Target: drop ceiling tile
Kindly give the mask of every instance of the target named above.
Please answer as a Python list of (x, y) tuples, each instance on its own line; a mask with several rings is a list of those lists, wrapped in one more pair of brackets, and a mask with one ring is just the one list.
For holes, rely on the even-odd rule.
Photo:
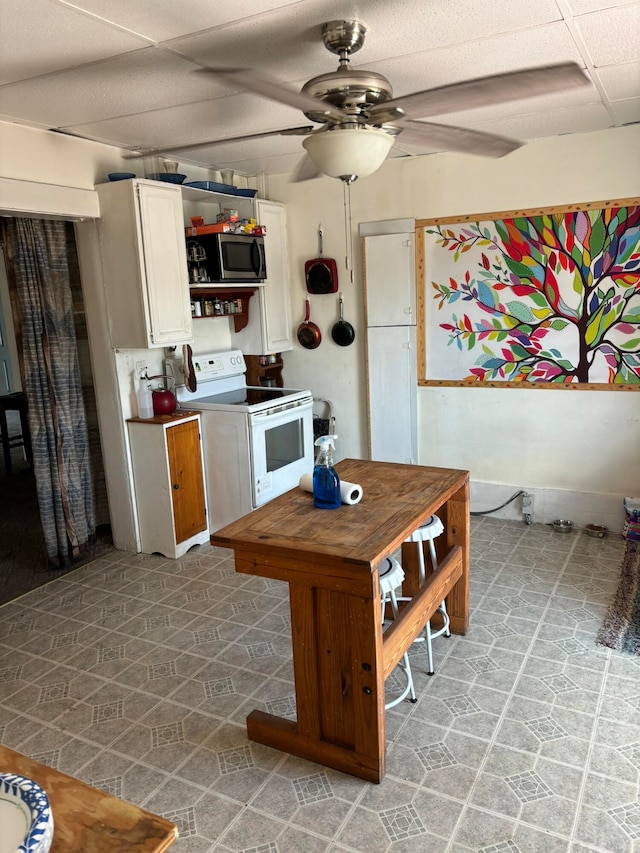
[(413, 0), (399, 4), (393, 3), (393, 19), (408, 22), (408, 26), (390, 26), (390, 3), (381, 1), (363, 6), (363, 19), (372, 30), (362, 50), (374, 61), (380, 58), (380, 50), (386, 56), (399, 55), (461, 43), (465, 41), (486, 38), (505, 32), (528, 29), (535, 26), (559, 20), (561, 16), (555, 0), (537, 0), (534, 4), (528, 0), (494, 0), (490, 3), (479, 3), (475, 0), (457, 0), (456, 4), (447, 0), (432, 0), (426, 5), (423, 0)]
[[(215, 162), (220, 159), (240, 161), (289, 154), (303, 154), (302, 142), (305, 136), (273, 136), (259, 139), (243, 140), (232, 143), (221, 143), (202, 148), (190, 149), (182, 149), (175, 154), (177, 159), (194, 162), (204, 159), (208, 162)], [(172, 149), (168, 148), (166, 153), (170, 154)]]
[(636, 97), (640, 96), (640, 61), (614, 66), (609, 66), (597, 69), (596, 73), (603, 87), (607, 97), (611, 100), (617, 100)]
[(118, 29), (78, 12), (71, 7), (46, 0), (2, 0), (0, 32), (0, 53), (2, 60), (0, 67), (0, 84), (27, 78), (138, 49), (149, 43), (144, 39)]
[(593, 63), (596, 67), (631, 62), (640, 60), (640, 3), (629, 5), (580, 16), (575, 19), (576, 27), (584, 42)]
[(630, 5), (638, 0), (565, 0), (568, 9), (575, 16), (601, 10), (614, 8), (619, 6)]
[(104, 121), (71, 126), (68, 130), (95, 140), (126, 147), (161, 148), (272, 130), (300, 126), (300, 114), (297, 110), (270, 102), (252, 95), (242, 94), (224, 98), (112, 119)]
[(572, 133), (596, 131), (612, 127), (611, 119), (605, 107), (601, 104), (591, 104), (550, 112), (519, 116), (511, 119), (502, 119), (489, 123), (476, 124), (471, 126), (474, 130), (483, 130), (518, 139), (526, 140)]
[(432, 0), (426, 13), (423, 0), (408, 0), (393, 5), (393, 19), (407, 22), (407, 26), (389, 26), (390, 6), (388, 0), (371, 0), (363, 7), (358, 8), (355, 3), (336, 0), (307, 0), (224, 28), (173, 42), (171, 47), (208, 63), (236, 65), (240, 61), (287, 82), (334, 70), (338, 60), (324, 48), (321, 38), (321, 26), (325, 21), (361, 15), (368, 29), (364, 45), (357, 55), (359, 64), (364, 66), (382, 59), (463, 42), (469, 38), (478, 39), (513, 30), (525, 29), (560, 19), (555, 0), (510, 0), (496, 0), (490, 4), (478, 4), (476, 0), (460, 0), (454, 6), (447, 0)]
[(390, 79), (396, 97), (418, 90), (434, 88), (468, 79), (566, 61), (574, 61), (583, 66), (580, 55), (570, 34), (564, 24), (557, 23), (534, 28), (521, 33), (511, 33), (436, 50), (426, 51), (403, 57), (396, 57), (375, 63), (354, 63), (354, 67), (369, 67)]
[(285, 173), (295, 171), (305, 151), (295, 153), (265, 157), (258, 157), (247, 160), (237, 161), (232, 155), (227, 159), (215, 159), (211, 168), (218, 170), (228, 168), (247, 176), (260, 174), (265, 172), (272, 173)]
[(640, 122), (640, 97), (636, 97), (612, 102), (610, 106), (617, 121), (620, 125), (636, 123)]
[(214, 98), (229, 93), (229, 86), (208, 75), (196, 73), (194, 64), (173, 53), (152, 47), (125, 54), (114, 59), (64, 71), (57, 74), (14, 83), (0, 88), (0, 110), (25, 120), (36, 121), (50, 127), (66, 127), (72, 125), (89, 123), (115, 117)]
[(229, 3), (206, 0), (191, 0), (180, 2), (172, 0), (85, 0), (81, 0), (76, 5), (92, 14), (158, 42), (184, 36), (191, 33), (221, 26), (246, 17), (252, 17), (270, 11), (274, 6), (283, 7), (299, 2), (299, 0), (237, 0)]

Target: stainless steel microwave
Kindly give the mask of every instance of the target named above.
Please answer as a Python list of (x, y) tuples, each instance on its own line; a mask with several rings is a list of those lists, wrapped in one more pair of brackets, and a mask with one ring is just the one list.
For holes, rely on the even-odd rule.
[(223, 283), (262, 281), (267, 277), (265, 257), (264, 237), (258, 236), (227, 233), (212, 233), (189, 238), (189, 245), (195, 240), (204, 250), (205, 258), (201, 262), (201, 267), (206, 273), (206, 280), (210, 282)]

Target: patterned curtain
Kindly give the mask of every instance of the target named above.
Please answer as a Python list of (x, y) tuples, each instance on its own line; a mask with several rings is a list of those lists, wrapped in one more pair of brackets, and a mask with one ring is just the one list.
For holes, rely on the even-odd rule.
[(95, 521), (88, 437), (79, 370), (66, 245), (65, 222), (16, 218), (2, 220), (10, 282), (18, 303), (22, 354), (23, 383), (28, 402), (28, 416), (33, 448), (33, 462), (39, 505), (49, 562), (52, 567), (59, 567), (79, 557), (95, 536)]

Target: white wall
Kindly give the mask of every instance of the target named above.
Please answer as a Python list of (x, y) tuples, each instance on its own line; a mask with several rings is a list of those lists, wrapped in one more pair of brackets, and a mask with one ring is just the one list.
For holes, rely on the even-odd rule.
[[(286, 176), (270, 176), (271, 196), (287, 202), (293, 286), (292, 303), (295, 317), (301, 317), (304, 294), (304, 259), (316, 255), (316, 228), (321, 221), (325, 230), (325, 254), (338, 258), (347, 318), (356, 326), (356, 345), (342, 350), (330, 341), (329, 331), (337, 310), (333, 296), (312, 296), (312, 317), (320, 326), (325, 339), (319, 348), (308, 352), (298, 346), (284, 357), (287, 384), (310, 387), (315, 396), (329, 396), (336, 405), (338, 456), (367, 456), (363, 372), (363, 312), (357, 223), (404, 217), (422, 218), (510, 210), (640, 196), (640, 126), (634, 126), (606, 131), (534, 141), (500, 161), (450, 154), (387, 161), (377, 173), (352, 185), (353, 238), (357, 264), (356, 284), (352, 288), (344, 274), (343, 190), (338, 180), (324, 178), (296, 185), (288, 184)], [(418, 389), (419, 462), (471, 470), (473, 509), (493, 508), (521, 487), (534, 491), (536, 520), (545, 522), (560, 516), (571, 518), (577, 526), (594, 520), (619, 530), (622, 522), (621, 496), (640, 494), (640, 394), (633, 392), (536, 390), (432, 387)], [(521, 517), (518, 503), (506, 515)]]
[[(304, 260), (317, 255), (317, 224), (324, 224), (324, 255), (337, 258), (345, 304), (345, 316), (356, 328), (356, 342), (349, 348), (340, 348), (330, 339), (330, 328), (337, 316), (337, 300), (330, 295), (312, 297), (312, 317), (321, 327), (324, 339), (319, 349), (307, 351), (298, 346), (284, 357), (286, 384), (310, 388), (315, 396), (331, 398), (335, 405), (339, 456), (366, 457), (363, 308), (357, 223), (403, 217), (419, 218), (498, 211), (640, 195), (640, 126), (540, 140), (497, 162), (458, 154), (389, 160), (378, 172), (352, 187), (352, 234), (356, 284), (351, 285), (344, 264), (345, 253), (343, 187), (338, 180), (324, 178), (296, 185), (289, 184), (285, 175), (268, 178), (268, 197), (286, 202), (293, 288), (291, 308), (295, 326), (303, 318)], [(536, 492), (536, 519), (550, 520), (543, 513), (568, 516), (577, 524), (595, 520), (620, 528), (620, 498), (640, 491), (640, 454), (636, 451), (640, 429), (640, 395), (635, 393), (463, 388), (419, 388), (419, 450), (421, 463), (470, 469), (474, 483), (472, 493), (483, 508), (509, 496), (513, 488), (530, 487)], [(116, 148), (0, 122), (0, 177), (90, 189), (109, 172), (131, 167)], [(140, 164), (130, 171), (143, 174)], [(198, 329), (199, 348), (205, 344)]]

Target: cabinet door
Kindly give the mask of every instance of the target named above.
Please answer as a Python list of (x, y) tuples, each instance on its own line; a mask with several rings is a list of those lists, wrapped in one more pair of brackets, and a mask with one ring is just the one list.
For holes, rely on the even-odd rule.
[(367, 376), (370, 458), (377, 461), (413, 464), (417, 463), (417, 424), (415, 327), (407, 326), (369, 327), (367, 331)]
[(185, 242), (182, 224), (182, 197), (179, 187), (157, 182), (132, 180), (107, 183), (96, 186), (100, 203), (100, 246), (106, 308), (112, 347), (144, 349), (185, 343), (192, 340), (192, 329)]
[(286, 230), (285, 209), (283, 204), (261, 200), (256, 200), (256, 217), (259, 223), (266, 226), (265, 247), (267, 279), (260, 293), (260, 306), (263, 331), (263, 344), (262, 353), (273, 353), (292, 349), (289, 295), (289, 275)]
[(192, 327), (185, 239), (182, 224), (182, 196), (180, 190), (172, 187), (173, 192), (167, 192), (168, 188), (161, 185), (155, 186), (151, 183), (138, 185), (143, 257), (145, 273), (150, 341), (152, 345), (166, 345), (189, 341), (192, 337)]
[(179, 544), (207, 527), (202, 466), (199, 421), (193, 420), (170, 427), (166, 431), (167, 451), (171, 484), (176, 544)]
[(412, 232), (365, 237), (365, 260), (366, 264), (365, 287), (367, 326), (384, 326), (415, 325), (415, 269), (414, 236)]

